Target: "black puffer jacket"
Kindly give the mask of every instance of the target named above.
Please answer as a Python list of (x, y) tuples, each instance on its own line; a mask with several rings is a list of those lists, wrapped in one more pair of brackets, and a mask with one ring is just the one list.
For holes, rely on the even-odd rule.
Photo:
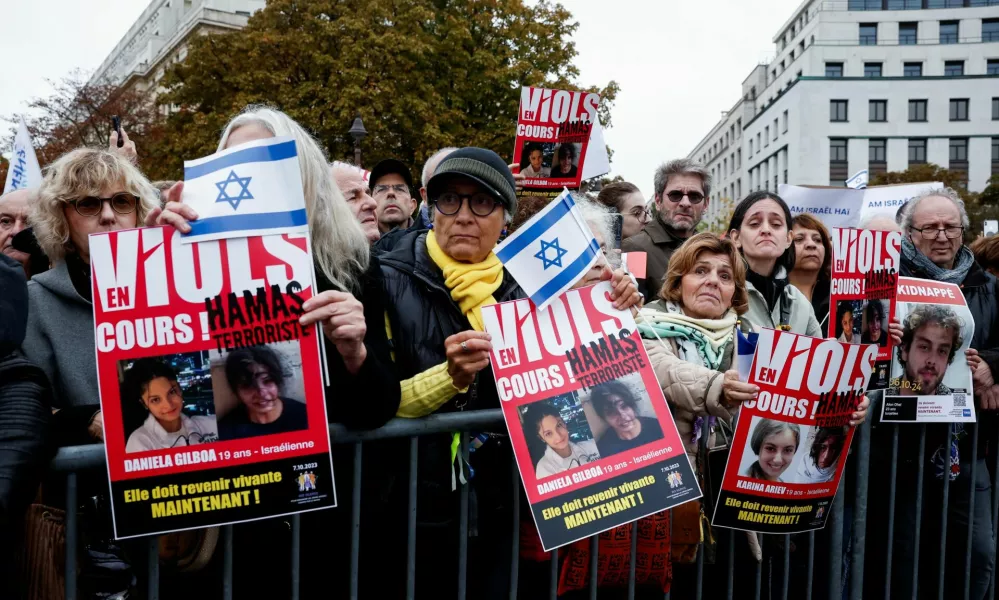
[[(441, 269), (431, 260), (426, 247), (427, 231), (415, 231), (407, 234), (398, 240), (393, 251), (380, 257), (387, 311), (392, 332), (392, 346), (395, 353), (395, 363), (400, 379), (406, 379), (446, 361), (445, 342), (448, 336), (473, 329), (446, 287)], [(480, 372), (468, 393), (459, 395), (437, 411), (474, 410), (499, 407), (491, 367)], [(493, 295), (497, 302), (526, 298), (524, 292), (509, 274), (504, 272), (503, 283)]]
[(49, 384), (42, 370), (15, 352), (24, 339), (28, 308), (26, 284), (21, 265), (4, 255), (0, 255), (0, 597), (20, 597), (20, 592), (13, 587), (17, 583), (12, 570), (16, 562), (12, 553), (21, 545), (18, 540), (22, 526), (24, 512), (36, 492), (44, 469), (51, 457), (50, 430), (51, 401)]
[[(381, 256), (386, 311), (392, 331), (392, 343), (399, 380), (404, 380), (446, 361), (445, 342), (448, 336), (473, 329), (446, 287), (442, 273), (426, 251), (426, 231), (410, 233), (399, 239), (393, 251)], [(456, 516), (457, 494), (451, 493), (454, 469), (450, 461), (451, 436), (447, 434), (420, 436), (419, 447), (418, 522), (424, 525), (441, 525), (451, 522)], [(473, 459), (475, 474), (473, 490), (478, 498), (476, 513), (471, 518), (483, 518), (504, 509), (509, 501), (509, 444), (505, 435), (491, 435), (487, 443), (476, 449)], [(481, 371), (467, 393), (460, 394), (436, 411), (443, 412), (497, 408), (499, 404), (491, 367)], [(503, 283), (493, 295), (497, 302), (523, 298), (525, 294), (508, 273), (504, 273)]]

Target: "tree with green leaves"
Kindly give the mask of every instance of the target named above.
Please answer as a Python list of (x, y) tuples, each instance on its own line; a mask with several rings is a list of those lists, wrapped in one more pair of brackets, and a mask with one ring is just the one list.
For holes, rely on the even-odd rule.
[(161, 82), (168, 90), (159, 100), (180, 107), (167, 121), (165, 136), (148, 151), (157, 157), (149, 173), (154, 178), (178, 178), (184, 160), (214, 152), (221, 128), (248, 104), (267, 103), (283, 110), (313, 133), (335, 161), (352, 157), (352, 140), (345, 134), (356, 114), (362, 117), (368, 134), (363, 143), (363, 162), (368, 165), (390, 156), (410, 164), (416, 173), (424, 160), (440, 147), (475, 145), (490, 148), (509, 158), (512, 154), (521, 87), (526, 85), (598, 91), (602, 96), (600, 116), (605, 128), (611, 125), (610, 110), (619, 87), (613, 80), (601, 88), (579, 84), (575, 45), (570, 39), (578, 25), (563, 6), (544, 0), (530, 6), (519, 0), (270, 0), (240, 32), (207, 34), (192, 41), (186, 59), (173, 67)]

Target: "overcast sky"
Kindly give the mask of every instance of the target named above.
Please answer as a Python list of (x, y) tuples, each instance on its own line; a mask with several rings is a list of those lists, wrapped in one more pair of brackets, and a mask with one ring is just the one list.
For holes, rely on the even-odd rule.
[[(603, 84), (614, 78), (622, 87), (613, 112), (613, 128), (606, 132), (606, 142), (614, 149), (613, 172), (638, 185), (647, 196), (651, 196), (653, 170), (662, 161), (686, 155), (740, 96), (741, 83), (756, 63), (773, 53), (772, 38), (801, 0), (701, 0), (697, 2), (650, 0), (562, 0), (580, 24), (575, 38), (582, 85)], [(3, 62), (3, 84), (0, 88), (0, 117), (23, 112), (30, 97), (47, 95), (51, 90), (45, 79), (58, 79), (76, 68), (92, 70), (99, 66), (146, 7), (148, 0), (33, 0), (29, 2), (6, 2), (1, 15), (5, 25), (0, 45)]]

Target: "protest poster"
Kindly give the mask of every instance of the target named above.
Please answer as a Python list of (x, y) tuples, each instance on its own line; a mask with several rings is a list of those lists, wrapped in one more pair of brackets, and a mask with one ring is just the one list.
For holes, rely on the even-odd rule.
[(547, 551), (700, 497), (700, 489), (630, 312), (614, 309), (610, 300), (611, 284), (604, 281), (594, 286), (566, 291), (540, 311), (527, 299), (483, 307), (482, 315), (486, 330), (492, 337), (491, 363), (513, 449), (543, 547)]
[(960, 287), (955, 284), (899, 276), (898, 284), (896, 316), (903, 326), (902, 342), (892, 355), (890, 383), (882, 406), (882, 421), (928, 423), (976, 422), (972, 374), (965, 357), (974, 333), (975, 323)]
[(896, 231), (877, 231), (835, 227), (832, 231), (833, 258), (831, 266), (830, 303), (828, 335), (842, 342), (851, 343), (874, 344), (878, 346), (878, 352), (869, 390), (888, 388), (892, 343), (888, 332), (889, 316), (894, 314), (902, 234)]
[(831, 339), (820, 339), (772, 329), (761, 329), (748, 381), (760, 387), (758, 399), (742, 403), (712, 523), (721, 527), (776, 534), (786, 534), (817, 529), (824, 527), (844, 469), (853, 433), (847, 422), (861, 401), (870, 378), (877, 347), (873, 345), (847, 344)]
[(585, 168), (591, 134), (596, 121), (601, 96), (597, 93), (528, 87), (523, 87), (519, 109), (514, 154), (514, 162), (525, 177), (523, 190), (517, 193), (523, 196), (543, 196), (556, 198), (565, 187), (572, 190), (579, 188)]
[(869, 187), (864, 190), (863, 202), (860, 212), (860, 220), (866, 220), (875, 216), (883, 215), (895, 219), (897, 212), (911, 199), (927, 191), (944, 187), (941, 182), (925, 182), (927, 183), (899, 184)]
[(90, 239), (98, 376), (115, 535), (118, 539), (257, 519), (329, 507), (336, 505), (317, 329), (299, 326), (302, 304), (314, 295), (312, 259), (304, 233), (217, 240), (186, 244), (171, 226), (96, 233)]

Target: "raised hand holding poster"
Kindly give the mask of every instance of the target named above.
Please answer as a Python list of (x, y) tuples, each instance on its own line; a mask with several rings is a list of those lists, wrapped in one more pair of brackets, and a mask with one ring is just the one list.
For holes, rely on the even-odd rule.
[(847, 424), (862, 399), (870, 378), (878, 346), (849, 344), (830, 339), (820, 339), (772, 329), (761, 329), (748, 381), (761, 387), (757, 399), (744, 403), (740, 409), (732, 445), (712, 523), (716, 526), (775, 534), (795, 533), (824, 527), (832, 501), (838, 488), (854, 431)]
[(569, 290), (540, 311), (528, 300), (516, 300), (482, 308), (483, 320), (492, 339), (491, 361), (502, 408), (527, 496), (544, 550), (549, 550), (701, 497), (701, 492), (630, 312), (614, 309), (610, 301), (610, 283), (603, 282), (595, 286)]
[(291, 234), (185, 243), (171, 226), (93, 234), (90, 238), (97, 362), (115, 536), (122, 538), (244, 521), (336, 506), (317, 330), (299, 326), (303, 303), (314, 295), (312, 260), (304, 234)]

